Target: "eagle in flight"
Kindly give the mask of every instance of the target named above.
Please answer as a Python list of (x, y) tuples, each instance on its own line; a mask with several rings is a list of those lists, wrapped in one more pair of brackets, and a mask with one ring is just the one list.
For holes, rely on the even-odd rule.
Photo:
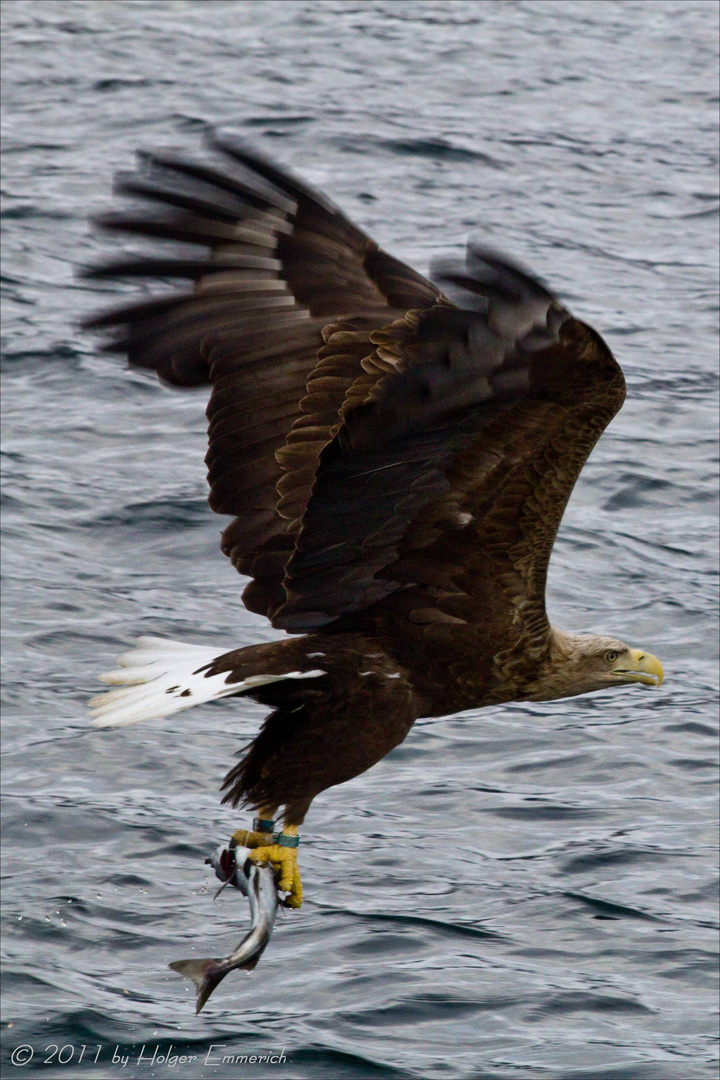
[(118, 177), (118, 188), (141, 208), (101, 217), (103, 228), (177, 243), (176, 254), (126, 258), (88, 271), (94, 278), (182, 279), (192, 285), (95, 317), (86, 325), (115, 331), (108, 347), (174, 386), (210, 386), (208, 472), (211, 508), (232, 518), (222, 536), (222, 550), (249, 580), (242, 595), (245, 606), (294, 636), (228, 651), (145, 637), (102, 679), (114, 687), (91, 701), (96, 726), (111, 727), (164, 716), (225, 696), (248, 696), (271, 709), (258, 735), (224, 779), (224, 801), (256, 810), (253, 826), (233, 837), (276, 868), (287, 906), (299, 907), (303, 894), (297, 865), (298, 831), (315, 796), (366, 771), (406, 738), (415, 720), (514, 701), (546, 701), (628, 684), (659, 685), (664, 673), (655, 656), (608, 636), (571, 634), (550, 625), (544, 605), (548, 562), (564, 508), (589, 453), (626, 396), (623, 373), (599, 334), (573, 317), (547, 287), (524, 269), (471, 240), (464, 259), (437, 260), (428, 280), (384, 251), (324, 196), (240, 141), (215, 136), (201, 161), (165, 153), (142, 154), (137, 172)]

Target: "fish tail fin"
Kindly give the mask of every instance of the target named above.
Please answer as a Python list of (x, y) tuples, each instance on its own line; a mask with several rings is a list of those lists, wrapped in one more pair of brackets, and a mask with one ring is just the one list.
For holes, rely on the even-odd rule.
[(218, 961), (213, 958), (203, 958), (199, 959), (188, 959), (174, 962), (169, 965), (171, 969), (192, 980), (197, 990), (196, 1015), (200, 1012), (214, 990), (228, 972), (222, 969), (218, 970)]

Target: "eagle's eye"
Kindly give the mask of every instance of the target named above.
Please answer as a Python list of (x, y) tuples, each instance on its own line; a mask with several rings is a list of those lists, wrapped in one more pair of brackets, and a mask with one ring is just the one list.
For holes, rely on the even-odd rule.
[(608, 650), (605, 654), (605, 658), (608, 663), (614, 663), (618, 659), (619, 653), (615, 650)]

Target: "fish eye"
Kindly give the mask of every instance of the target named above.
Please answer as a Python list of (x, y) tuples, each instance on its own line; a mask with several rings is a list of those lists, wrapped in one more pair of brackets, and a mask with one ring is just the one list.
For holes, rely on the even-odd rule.
[(618, 659), (619, 653), (615, 650), (608, 650), (605, 654), (605, 658), (608, 663), (613, 663)]

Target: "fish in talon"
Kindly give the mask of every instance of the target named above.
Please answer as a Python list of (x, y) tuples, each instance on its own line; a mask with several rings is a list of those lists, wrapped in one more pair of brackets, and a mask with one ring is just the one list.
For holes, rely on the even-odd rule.
[(179, 960), (168, 965), (171, 969), (191, 979), (197, 988), (196, 1014), (200, 1012), (215, 989), (230, 971), (237, 969), (253, 971), (272, 936), (279, 901), (275, 872), (270, 865), (253, 862), (249, 858), (249, 849), (239, 848), (231, 850), (221, 847), (207, 860), (213, 867), (224, 888), (228, 883), (241, 890), (250, 902), (251, 929), (231, 954), (223, 958), (203, 958)]

